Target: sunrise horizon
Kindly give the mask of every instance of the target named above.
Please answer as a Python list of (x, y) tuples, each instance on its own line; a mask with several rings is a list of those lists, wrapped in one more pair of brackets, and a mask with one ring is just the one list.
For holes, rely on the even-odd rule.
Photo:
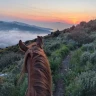
[(19, 0), (14, 1), (12, 0), (9, 1), (3, 0), (2, 1), (0, 4), (0, 20), (8, 20), (19, 21), (19, 20), (23, 21), (27, 23), (29, 23), (25, 21), (44, 22), (59, 22), (71, 24), (75, 24), (75, 25), (81, 22), (81, 21), (85, 21), (87, 22), (96, 18), (96, 12), (95, 14), (96, 8), (95, 9), (96, 1), (94, 0), (86, 0), (88, 1), (81, 0), (79, 1), (75, 0), (64, 0), (66, 1), (61, 0), (57, 1), (59, 0), (38, 0), (40, 1), (36, 0), (35, 1), (27, 0), (29, 1), (23, 0), (23, 4), (22, 1), (22, 0), (19, 1)]
[[(13, 14), (10, 15), (10, 14), (5, 15), (7, 14), (0, 14), (0, 21), (4, 21), (2, 20), (6, 21), (4, 20), (11, 21), (17, 21), (21, 20), (22, 21), (23, 20), (26, 24), (27, 22), (25, 21), (30, 21), (43, 22), (51, 22), (49, 23), (58, 22), (71, 24), (75, 24), (76, 25), (83, 21), (88, 22), (88, 21), (96, 19), (96, 17), (85, 18), (87, 17), (79, 18), (80, 19), (73, 17), (75, 18), (70, 18), (66, 19), (57, 17), (58, 18), (52, 18), (44, 17), (43, 19), (41, 15), (41, 17), (39, 16), (36, 17), (35, 14), (33, 18), (30, 14), (30, 16), (28, 15), (24, 15), (23, 13), (23, 17), (21, 16), (16, 16), (15, 14), (11, 15)], [(18, 15), (20, 15), (19, 13)], [(34, 19), (34, 17), (35, 17), (35, 18)]]

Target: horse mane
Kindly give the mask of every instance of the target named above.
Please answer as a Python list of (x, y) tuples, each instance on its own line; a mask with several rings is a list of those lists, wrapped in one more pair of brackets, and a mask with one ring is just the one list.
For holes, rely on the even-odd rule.
[[(29, 50), (29, 48), (25, 55), (25, 57), (23, 67), (22, 69), (20, 78), (22, 78), (25, 72), (26, 73), (28, 72), (27, 67), (27, 60), (30, 56), (31, 58), (30, 64), (31, 63), (33, 67), (32, 68), (32, 72), (31, 77), (32, 75), (32, 80), (31, 84), (32, 82), (32, 86), (33, 88), (35, 93), (34, 93), (35, 95), (33, 96), (52, 96), (52, 91), (51, 93), (52, 89), (52, 86), (49, 86), (53, 83), (51, 82), (52, 80), (50, 73), (51, 74), (50, 66), (47, 58), (43, 50), (43, 49), (40, 48), (36, 46), (35, 45), (34, 43), (34, 47)], [(32, 46), (31, 44), (30, 46)]]

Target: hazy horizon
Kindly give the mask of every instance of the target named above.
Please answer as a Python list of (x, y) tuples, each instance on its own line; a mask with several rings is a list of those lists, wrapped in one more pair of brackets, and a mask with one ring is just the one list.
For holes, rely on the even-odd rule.
[[(88, 21), (96, 18), (96, 0), (34, 0), (15, 0), (17, 1), (9, 0), (1, 0), (0, 5), (0, 20), (9, 21), (17, 21), (24, 22), (30, 24), (39, 26), (44, 27), (53, 27), (55, 29), (59, 29), (59, 27), (57, 28), (61, 24), (62, 25), (64, 22), (64, 26), (69, 27), (71, 26), (69, 25), (77, 24), (82, 21)], [(62, 22), (59, 24), (55, 23), (57, 22)], [(54, 27), (53, 25), (54, 23)], [(62, 29), (61, 27), (60, 29)]]

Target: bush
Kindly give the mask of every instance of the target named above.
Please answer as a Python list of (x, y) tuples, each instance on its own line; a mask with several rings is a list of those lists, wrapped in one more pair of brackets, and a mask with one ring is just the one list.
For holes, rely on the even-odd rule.
[(18, 91), (19, 93), (18, 87), (16, 90), (16, 88), (12, 83), (6, 82), (0, 85), (0, 96), (18, 96)]
[[(19, 63), (15, 66), (13, 66), (15, 67), (11, 69), (11, 73), (14, 74), (19, 74), (20, 73), (22, 68), (21, 68), (24, 63), (24, 59), (19, 60), (17, 63)], [(11, 66), (12, 66), (12, 65), (11, 64)]]
[(74, 50), (77, 46), (79, 44), (75, 41), (70, 39), (70, 40), (67, 41), (67, 46), (70, 50)]
[(80, 64), (80, 57), (82, 54), (82, 50), (79, 49), (75, 51), (74, 52), (72, 55), (72, 57), (70, 61), (70, 67), (71, 69), (75, 69), (77, 65), (79, 68)]
[(60, 43), (55, 43), (50, 46), (50, 50), (55, 50), (59, 48), (60, 48)]
[(87, 23), (85, 21), (81, 21), (83, 22), (80, 22), (80, 26), (86, 26)]
[(12, 53), (4, 54), (0, 59), (0, 68), (1, 72), (6, 66), (8, 69), (9, 66), (15, 63), (15, 62), (20, 60), (22, 56), (19, 54), (11, 52)]
[(95, 47), (93, 43), (90, 43), (88, 47), (88, 51), (94, 51), (95, 49)]
[(92, 64), (96, 64), (96, 50), (95, 52), (91, 54), (90, 59)]
[(72, 82), (66, 89), (66, 93), (67, 91), (66, 96), (96, 96), (96, 72), (94, 71), (90, 71), (88, 72), (82, 72), (81, 75), (77, 76), (74, 80), (74, 82)]
[(63, 58), (68, 54), (69, 50), (69, 48), (68, 47), (63, 45), (59, 51), (59, 52)]
[(89, 52), (85, 52), (81, 55), (80, 59), (81, 63), (85, 65), (87, 61), (90, 61), (90, 53)]
[(68, 54), (69, 50), (65, 45), (61, 45), (63, 46), (61, 48), (57, 50), (52, 53), (50, 58), (49, 59), (51, 66), (51, 67), (53, 74), (57, 72), (58, 71), (58, 67), (59, 68), (63, 58)]
[(20, 94), (19, 92), (20, 96), (25, 96), (25, 94), (27, 90), (28, 85), (28, 81), (26, 77), (20, 87)]
[(74, 41), (78, 42), (79, 45), (77, 46), (81, 46), (83, 44), (89, 43), (93, 41), (86, 32), (78, 31), (79, 32), (75, 31), (77, 32), (73, 32), (69, 34), (68, 38), (71, 39), (76, 40)]
[(54, 37), (57, 37), (60, 33), (60, 31), (58, 30), (52, 33), (53, 38)]
[(47, 47), (45, 48), (45, 52), (47, 56), (51, 56), (51, 52), (52, 53), (50, 49)]
[(62, 60), (59, 56), (57, 57), (53, 57), (49, 58), (50, 65), (51, 65), (52, 74), (56, 74), (58, 71), (58, 69)]
[(82, 50), (86, 51), (90, 51), (91, 52), (95, 50), (95, 45), (92, 43), (88, 44), (84, 44), (82, 47)]
[(96, 40), (96, 30), (92, 32), (91, 33), (90, 37), (94, 40)]

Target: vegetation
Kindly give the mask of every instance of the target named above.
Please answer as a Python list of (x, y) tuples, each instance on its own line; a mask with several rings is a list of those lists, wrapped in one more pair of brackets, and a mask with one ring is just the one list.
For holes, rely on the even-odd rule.
[[(58, 73), (58, 71), (61, 65), (63, 59), (67, 56), (70, 51), (71, 55), (71, 58), (69, 66), (69, 69), (64, 77), (65, 89), (65, 96), (96, 96), (96, 37), (96, 20), (92, 20), (87, 23), (86, 22), (82, 22), (79, 24), (70, 28), (62, 30), (62, 31), (57, 30), (56, 32), (53, 32), (47, 36), (43, 37), (44, 41), (44, 50), (49, 60), (52, 72), (53, 82), (53, 91), (55, 90), (56, 80), (57, 82), (58, 78), (61, 78)], [(25, 93), (27, 89), (27, 73), (19, 86), (18, 84), (17, 86), (18, 77), (19, 79), (20, 72), (24, 59), (24, 54), (22, 54), (19, 50), (18, 45), (16, 45), (14, 46), (8, 47), (4, 49), (0, 49), (0, 73), (5, 73), (8, 75), (2, 76), (0, 78), (0, 96), (24, 96)], [(28, 44), (36, 40), (31, 40), (33, 41), (27, 41), (24, 43)]]

